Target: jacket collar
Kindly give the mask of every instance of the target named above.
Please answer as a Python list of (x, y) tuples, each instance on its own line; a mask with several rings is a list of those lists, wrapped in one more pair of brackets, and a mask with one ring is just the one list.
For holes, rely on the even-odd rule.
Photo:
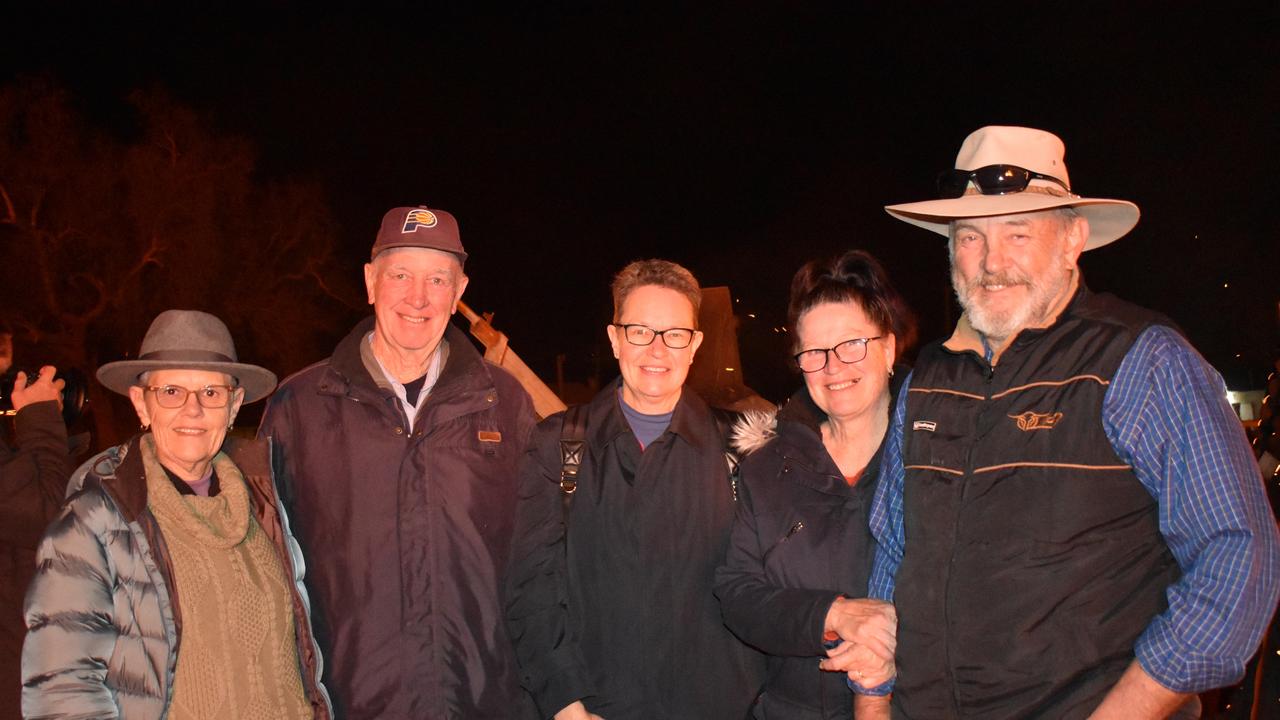
[[(884, 445), (882, 438), (879, 448), (869, 461), (862, 478), (853, 489), (845, 483), (838, 469), (822, 444), (821, 425), (826, 419), (826, 415), (813, 401), (806, 386), (801, 386), (778, 412), (777, 437), (774, 451), (785, 460), (808, 470), (809, 474), (791, 474), (791, 480), (820, 491), (847, 494), (874, 485)], [(894, 366), (894, 373), (889, 383), (889, 417), (893, 416), (900, 389), (910, 371), (909, 367), (899, 364)], [(829, 483), (815, 476), (829, 477), (834, 479)]]
[[(113, 448), (91, 470), (115, 501), (126, 521), (132, 524), (147, 510), (147, 485), (140, 441), (142, 435), (137, 435), (123, 445)], [(227, 436), (220, 451), (227, 455), (244, 476), (255, 504), (262, 505), (265, 488), (271, 487), (270, 443), (265, 440), (245, 440)]]
[[(463, 331), (451, 322), (446, 327), (443, 337), (449, 348), (445, 363), (423, 411), (425, 414), (431, 406), (472, 394), (476, 395), (476, 404), (483, 406), (497, 401), (489, 368)], [(385, 400), (396, 397), (390, 389), (379, 385), (365, 366), (361, 353), (361, 346), (366, 336), (375, 328), (375, 318), (371, 316), (361, 321), (335, 348), (329, 367), (334, 377), (320, 384), (319, 392), (336, 395), (353, 395)]]
[[(693, 389), (686, 385), (673, 411), (672, 419), (667, 431), (697, 450), (712, 448), (720, 449), (724, 442), (713, 433), (716, 427), (709, 407)], [(600, 391), (592, 401), (588, 417), (588, 431), (591, 445), (598, 447), (614, 442), (621, 434), (633, 435), (622, 411), (620, 397), (621, 377)]]

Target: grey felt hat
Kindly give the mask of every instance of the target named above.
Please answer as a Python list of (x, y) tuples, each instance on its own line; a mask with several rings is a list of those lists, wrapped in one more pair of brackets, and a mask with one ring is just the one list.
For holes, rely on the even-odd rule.
[(137, 385), (141, 374), (159, 369), (184, 369), (220, 372), (231, 375), (245, 391), (244, 403), (249, 403), (266, 397), (277, 385), (276, 375), (267, 369), (254, 365), (238, 362), (234, 343), (225, 324), (212, 314), (192, 310), (167, 310), (158, 315), (151, 324), (142, 342), (137, 359), (107, 363), (98, 369), (97, 378), (106, 387), (118, 393), (127, 395), (130, 387)]

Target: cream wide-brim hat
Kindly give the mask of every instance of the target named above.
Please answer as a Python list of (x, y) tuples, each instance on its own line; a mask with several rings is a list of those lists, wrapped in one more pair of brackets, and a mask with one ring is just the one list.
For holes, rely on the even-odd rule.
[[(950, 223), (957, 219), (1026, 213), (1062, 207), (1073, 207), (1089, 221), (1090, 234), (1084, 250), (1090, 250), (1108, 244), (1128, 233), (1138, 222), (1140, 211), (1134, 203), (1122, 200), (1080, 197), (1049, 181), (1033, 179), (1025, 191), (1000, 195), (984, 195), (971, 183), (963, 197), (892, 205), (884, 207), (888, 213), (905, 222), (948, 237)], [(1049, 132), (1030, 128), (1005, 126), (987, 126), (975, 131), (966, 138), (956, 158), (955, 169), (969, 171), (992, 165), (1012, 165), (1059, 179), (1069, 188), (1070, 182), (1064, 159), (1065, 147), (1061, 139)]]

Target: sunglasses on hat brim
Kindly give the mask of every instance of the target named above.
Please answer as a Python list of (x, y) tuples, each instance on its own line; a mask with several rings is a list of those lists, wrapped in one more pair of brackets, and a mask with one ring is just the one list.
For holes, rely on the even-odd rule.
[(936, 180), (939, 199), (950, 199), (964, 197), (971, 182), (983, 195), (1000, 195), (1025, 191), (1032, 180), (1037, 179), (1053, 182), (1061, 186), (1069, 193), (1071, 189), (1060, 179), (1012, 165), (997, 164), (985, 166), (974, 170), (963, 170), (955, 169), (941, 172)]

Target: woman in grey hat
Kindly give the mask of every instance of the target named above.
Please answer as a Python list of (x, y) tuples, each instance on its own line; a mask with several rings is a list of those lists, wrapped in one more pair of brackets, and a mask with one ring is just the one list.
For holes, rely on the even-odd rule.
[(71, 478), (66, 505), (48, 529), (37, 554), (37, 573), (26, 596), (25, 617), (29, 630), (22, 653), (24, 717), (225, 718), (329, 718), (332, 713), (320, 679), (321, 662), (312, 638), (301, 558), (274, 488), (268, 444), (226, 437), (241, 404), (264, 398), (277, 384), (273, 372), (238, 361), (230, 334), (219, 318), (197, 311), (172, 310), (159, 314), (149, 329), (136, 360), (107, 363), (96, 374), (105, 387), (130, 397), (144, 432), (88, 461)]

